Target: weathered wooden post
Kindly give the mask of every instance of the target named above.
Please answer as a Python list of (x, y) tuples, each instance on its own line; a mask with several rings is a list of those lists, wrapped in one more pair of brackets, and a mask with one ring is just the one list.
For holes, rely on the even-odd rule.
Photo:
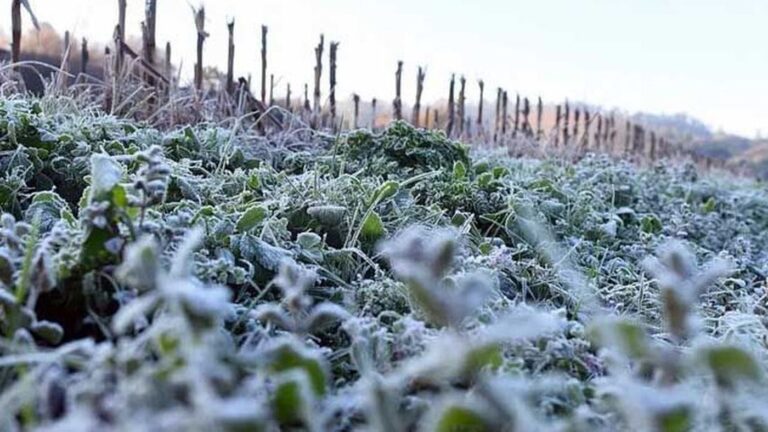
[(21, 43), (22, 24), (21, 17), (21, 0), (12, 0), (11, 6), (12, 28), (12, 53), (11, 60), (14, 65), (14, 70), (18, 70), (18, 66), (16, 64), (20, 61)]
[(69, 64), (71, 53), (71, 46), (70, 33), (67, 29), (64, 34), (63, 46), (62, 52), (61, 67), (64, 72), (62, 82), (66, 84), (67, 78), (66, 74), (69, 70)]
[(80, 51), (81, 56), (80, 61), (80, 74), (87, 74), (87, 69), (89, 58), (88, 43), (86, 38), (82, 38), (81, 43), (81, 53)]
[(227, 23), (228, 33), (228, 57), (227, 66), (226, 85), (226, 89), (229, 94), (234, 94), (234, 57), (235, 53), (234, 34), (234, 29), (235, 21), (233, 17), (232, 20)]
[(304, 99), (303, 108), (306, 113), (310, 113), (311, 109), (310, 103), (308, 95), (308, 85), (306, 82), (304, 85)]
[(514, 121), (513, 131), (512, 134), (513, 138), (517, 137), (517, 134), (519, 130), (519, 124), (520, 104), (521, 100), (520, 99), (519, 92), (516, 96), (515, 108)]
[(115, 35), (116, 49), (114, 54), (115, 58), (114, 65), (115, 63), (114, 74), (119, 75), (124, 63), (124, 51), (122, 45), (125, 41), (126, 23), (126, 16), (127, 0), (118, 0), (118, 26)]
[(288, 111), (292, 112), (292, 104), (291, 95), (292, 97), (291, 90), (291, 84), (287, 82), (286, 87), (286, 92), (285, 107)]
[(172, 51), (170, 42), (167, 42), (165, 49), (165, 61), (164, 72), (169, 84), (168, 83), (169, 88), (173, 83), (172, 70)]
[(460, 88), (458, 102), (458, 112), (457, 116), (459, 120), (459, 138), (463, 137), (465, 132), (465, 115), (466, 109), (465, 88), (466, 80), (463, 74), (460, 78)]
[(569, 141), (569, 124), (570, 110), (569, 103), (566, 99), (564, 107), (564, 112), (563, 135), (563, 146), (567, 148)]
[[(477, 123), (478, 133), (481, 133), (483, 130), (483, 117), (484, 95), (484, 83), (482, 79), (478, 80), (479, 90), (479, 102), (477, 119)], [(486, 133), (482, 133), (484, 135)]]
[(615, 142), (617, 134), (616, 128), (615, 125), (615, 118), (613, 112), (610, 117), (610, 131), (609, 138), (611, 145), (612, 150), (616, 149), (615, 148)]
[(532, 130), (529, 119), (530, 111), (530, 104), (529, 100), (526, 96), (523, 101), (523, 132), (526, 137), (532, 137)]
[(337, 55), (339, 42), (331, 41), (329, 45), (329, 99), (331, 123), (333, 129), (336, 130), (336, 96), (337, 78), (336, 74), (337, 68)]
[[(143, 44), (142, 49), (143, 58), (147, 65), (154, 67), (155, 63), (156, 41), (156, 0), (146, 0), (145, 5), (145, 20), (142, 24), (142, 40)], [(150, 87), (154, 87), (156, 83), (156, 77), (150, 72), (145, 73), (145, 80)]]
[(448, 108), (448, 117), (446, 129), (446, 133), (448, 137), (452, 137), (453, 135), (454, 122), (455, 112), (454, 89), (455, 91), (455, 74), (452, 74), (451, 77), (449, 89)]
[(651, 162), (655, 161), (656, 157), (656, 135), (654, 131), (650, 131), (650, 139), (649, 158)]
[(358, 121), (359, 117), (359, 108), (360, 96), (357, 94), (353, 94), (353, 102), (354, 106), (353, 117), (353, 129), (358, 129), (359, 125)]
[(579, 128), (580, 114), (580, 110), (577, 106), (574, 110), (574, 118), (573, 133), (574, 143), (578, 145), (579, 143)]
[(402, 72), (403, 62), (398, 60), (396, 72), (395, 98), (393, 102), (393, 115), (395, 120), (402, 120), (402, 110), (401, 87)]
[(419, 127), (420, 122), (421, 100), (423, 91), (423, 87), (425, 76), (426, 71), (419, 65), (417, 73), (416, 99), (412, 114), (412, 123), (415, 127)]
[(537, 105), (536, 128), (536, 139), (539, 140), (541, 139), (543, 134), (542, 125), (543, 105), (541, 97), (538, 97)]
[(613, 147), (611, 144), (610, 139), (611, 117), (606, 117), (604, 123), (603, 132), (603, 136), (602, 141), (605, 148), (608, 153), (613, 153)]
[(603, 116), (602, 114), (598, 114), (598, 119), (595, 136), (594, 138), (595, 144), (595, 150), (599, 152), (602, 148), (602, 138), (603, 120)]
[(269, 102), (268, 106), (273, 106), (275, 102), (274, 97), (274, 90), (275, 86), (274, 81), (274, 74), (270, 74), (270, 81), (269, 98)]
[(377, 99), (373, 97), (371, 104), (371, 130), (375, 130), (376, 126), (377, 106)]
[(433, 128), (438, 129), (436, 128), (440, 128), (439, 112), (437, 108), (436, 107), (433, 111)]
[(554, 147), (558, 147), (559, 145), (560, 128), (561, 116), (561, 107), (562, 106), (558, 105), (556, 106), (555, 125)]
[(508, 95), (507, 91), (503, 91), (502, 102), (502, 109), (501, 128), (501, 132), (502, 140), (506, 140), (507, 126), (507, 119)]
[(195, 13), (195, 20), (197, 32), (197, 61), (195, 65), (195, 86), (198, 91), (202, 91), (203, 87), (203, 54), (204, 42), (208, 35), (205, 31), (205, 10), (202, 5)]
[(497, 87), (497, 94), (495, 111), (494, 122), (494, 126), (493, 141), (496, 142), (498, 138), (498, 134), (500, 126), (501, 105), (502, 97), (502, 91), (501, 87)]
[[(267, 68), (267, 47), (268, 27), (262, 24), (261, 29), (261, 91), (260, 95), (262, 104), (266, 104), (266, 90)], [(316, 91), (319, 91), (319, 81), (318, 72), (316, 68)], [(320, 56), (322, 53), (322, 45), (323, 37), (321, 34), (321, 41)], [(318, 58), (318, 64), (321, 64), (321, 60)]]
[[(324, 35), (321, 33), (319, 42), (315, 49), (315, 56), (316, 62), (314, 70), (314, 78), (313, 109), (314, 113), (312, 122), (313, 126), (317, 128), (321, 110), (320, 104), (321, 102), (320, 98), (321, 94), (320, 90), (322, 71), (322, 58), (324, 47)], [(263, 93), (261, 97), (264, 97)], [(265, 63), (263, 59), (263, 64)]]
[(584, 132), (582, 138), (581, 145), (582, 149), (589, 149), (590, 133), (591, 121), (592, 119), (590, 111), (586, 108), (584, 108)]
[(624, 152), (627, 156), (631, 151), (631, 148), (632, 128), (631, 124), (629, 120), (627, 120), (625, 124), (625, 135)]

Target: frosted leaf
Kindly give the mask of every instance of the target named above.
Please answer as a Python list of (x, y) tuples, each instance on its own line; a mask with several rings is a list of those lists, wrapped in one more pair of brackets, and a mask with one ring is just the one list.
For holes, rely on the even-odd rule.
[(115, 159), (108, 155), (104, 154), (95, 154), (91, 156), (91, 175), (92, 179), (91, 190), (91, 197), (97, 199), (101, 199), (105, 194), (109, 194), (116, 185), (120, 182), (123, 173), (121, 165)]
[(159, 272), (159, 251), (153, 236), (145, 235), (136, 242), (128, 245), (125, 250), (124, 260), (116, 270), (115, 275), (118, 280), (127, 285), (140, 291), (146, 291), (155, 289)]

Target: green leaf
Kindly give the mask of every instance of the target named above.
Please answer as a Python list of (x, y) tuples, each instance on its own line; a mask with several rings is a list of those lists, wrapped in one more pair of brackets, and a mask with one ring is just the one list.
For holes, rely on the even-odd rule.
[(121, 165), (114, 159), (110, 156), (105, 154), (93, 154), (91, 157), (91, 199), (102, 200), (105, 196), (109, 197), (114, 187), (119, 184), (122, 177), (123, 171)]
[(307, 375), (313, 393), (318, 396), (323, 396), (326, 392), (326, 375), (324, 367), (319, 358), (310, 356), (306, 353), (300, 351), (290, 344), (286, 343), (279, 346), (274, 353), (270, 368), (274, 372), (283, 372), (296, 369), (303, 370)]
[(494, 177), (492, 173), (484, 173), (477, 177), (477, 184), (482, 188), (487, 188), (493, 182), (494, 178)]
[(459, 161), (455, 161), (453, 167), (453, 177), (458, 180), (466, 178), (467, 170), (466, 166), (463, 162)]
[(387, 181), (379, 186), (374, 193), (371, 200), (372, 204), (384, 201), (385, 200), (396, 195), (399, 189), (399, 183), (395, 181)]
[(459, 431), (476, 432), (491, 431), (490, 425), (483, 417), (483, 416), (470, 408), (458, 405), (453, 405), (444, 409), (434, 429), (435, 432), (455, 432)]
[(379, 215), (375, 211), (371, 211), (366, 218), (363, 223), (361, 230), (361, 238), (368, 241), (374, 241), (379, 239), (385, 235), (386, 231), (384, 227), (383, 223)]
[(710, 197), (702, 206), (702, 211), (705, 213), (710, 213), (715, 211), (716, 207), (716, 202), (714, 198), (715, 197)]
[(611, 348), (615, 348), (628, 357), (634, 359), (639, 359), (647, 357), (651, 353), (650, 342), (645, 331), (638, 323), (625, 319), (610, 319), (608, 320), (602, 320), (593, 325), (589, 332), (591, 339), (598, 344), (604, 347)]
[(503, 358), (501, 348), (497, 343), (489, 343), (476, 347), (468, 352), (464, 360), (464, 375), (473, 375), (486, 368), (493, 369), (497, 369), (501, 367), (503, 363)]
[(716, 346), (704, 349), (702, 353), (703, 359), (713, 374), (718, 386), (725, 388), (731, 388), (740, 380), (757, 380), (760, 376), (760, 369), (753, 357), (749, 353), (742, 349), (734, 346)]
[(237, 222), (236, 226), (237, 232), (247, 232), (254, 228), (267, 218), (268, 212), (265, 207), (259, 205), (257, 206), (253, 206), (247, 209), (240, 217)]
[(276, 389), (272, 401), (272, 407), (276, 418), (280, 424), (285, 426), (302, 424), (302, 413), (306, 408), (306, 403), (302, 395), (301, 382), (295, 379), (287, 379), (280, 383)]
[(654, 215), (647, 215), (642, 218), (641, 223), (641, 230), (646, 233), (653, 234), (659, 233), (663, 228), (661, 221)]
[(661, 432), (683, 432), (691, 430), (692, 426), (692, 417), (691, 410), (687, 407), (677, 407), (677, 408), (655, 415), (654, 420), (657, 426), (657, 430)]

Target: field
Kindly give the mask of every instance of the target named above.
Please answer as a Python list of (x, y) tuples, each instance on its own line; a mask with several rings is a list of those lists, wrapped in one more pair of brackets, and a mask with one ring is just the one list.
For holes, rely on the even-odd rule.
[(306, 129), (254, 135), (238, 128), (202, 122), (160, 130), (125, 117), (106, 116), (95, 107), (69, 97), (8, 95), (0, 99), (0, 402), (0, 430), (332, 430), (433, 431), (768, 430), (766, 295), (765, 273), (768, 269), (768, 195), (760, 184), (724, 175), (701, 175), (690, 162), (661, 160), (643, 168), (605, 155), (589, 154), (575, 162), (561, 158), (511, 158), (502, 150), (473, 151), (439, 131), (425, 131), (397, 121), (378, 133), (362, 130), (331, 135)]

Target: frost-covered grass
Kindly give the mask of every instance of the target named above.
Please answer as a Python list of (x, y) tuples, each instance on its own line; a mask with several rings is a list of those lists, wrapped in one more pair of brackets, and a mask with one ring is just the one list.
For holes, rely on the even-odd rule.
[(553, 430), (768, 430), (766, 283), (768, 268), (768, 195), (762, 185), (744, 180), (699, 176), (691, 166), (664, 163), (644, 169), (596, 155), (579, 161), (511, 159), (497, 154), (476, 154), (441, 135), (396, 123), (377, 135), (363, 130), (333, 138), (303, 132), (291, 137), (297, 145), (285, 146), (286, 136), (259, 138), (207, 123), (165, 131), (79, 109), (63, 99), (0, 99), (0, 423), (0, 430), (434, 430), (438, 431)]

